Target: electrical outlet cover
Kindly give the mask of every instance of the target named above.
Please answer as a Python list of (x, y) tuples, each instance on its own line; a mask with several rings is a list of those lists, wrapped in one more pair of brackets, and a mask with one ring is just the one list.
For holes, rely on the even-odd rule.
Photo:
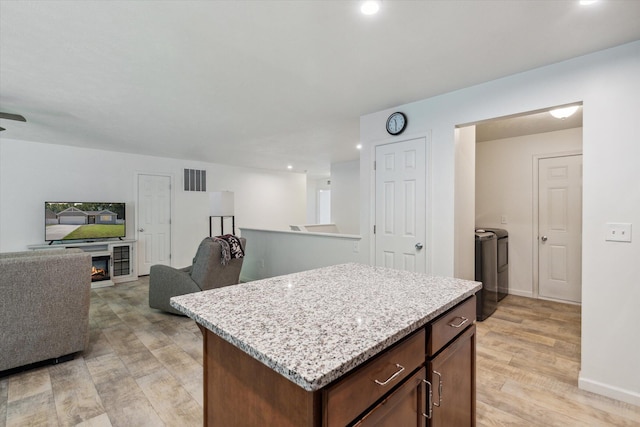
[(627, 242), (631, 242), (631, 223), (606, 223), (606, 236), (605, 240), (608, 241)]

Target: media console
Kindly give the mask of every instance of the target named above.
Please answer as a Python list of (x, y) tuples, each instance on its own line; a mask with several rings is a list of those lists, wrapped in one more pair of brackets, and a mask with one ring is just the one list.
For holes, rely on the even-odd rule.
[(50, 244), (34, 245), (27, 246), (32, 250), (44, 250), (64, 248), (77, 248), (82, 250), (91, 254), (92, 258), (92, 288), (98, 288), (108, 286), (112, 286), (117, 283), (132, 281), (137, 279), (135, 264), (135, 244), (136, 240), (126, 240), (101, 241), (89, 242), (70, 242)]

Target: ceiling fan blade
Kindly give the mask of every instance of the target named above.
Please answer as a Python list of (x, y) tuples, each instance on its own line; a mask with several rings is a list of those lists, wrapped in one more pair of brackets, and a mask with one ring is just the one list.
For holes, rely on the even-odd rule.
[(17, 114), (13, 114), (0, 112), (0, 119), (6, 119), (18, 121), (26, 122), (26, 119), (21, 115)]

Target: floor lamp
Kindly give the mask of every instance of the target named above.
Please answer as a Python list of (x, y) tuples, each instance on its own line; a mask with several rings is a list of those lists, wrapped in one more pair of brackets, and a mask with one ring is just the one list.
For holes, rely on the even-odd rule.
[(232, 234), (235, 235), (234, 197), (234, 193), (230, 191), (218, 191), (209, 193), (210, 206), (209, 227), (209, 234), (211, 238), (213, 235), (212, 218), (220, 218), (221, 235), (224, 235), (224, 219), (230, 217), (232, 221)]

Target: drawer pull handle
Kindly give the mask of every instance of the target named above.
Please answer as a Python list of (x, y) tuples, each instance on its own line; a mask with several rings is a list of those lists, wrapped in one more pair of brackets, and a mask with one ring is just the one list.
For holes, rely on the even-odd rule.
[(451, 323), (448, 325), (455, 328), (459, 328), (468, 322), (469, 319), (464, 317), (458, 317), (463, 320), (458, 324)]
[(438, 403), (434, 402), (433, 403), (434, 406), (439, 407), (441, 406), (442, 400), (443, 383), (442, 380), (442, 374), (434, 370), (432, 372), (437, 375), (438, 375)]
[(379, 385), (383, 386), (387, 384), (391, 381), (398, 377), (405, 369), (404, 367), (399, 364), (394, 365), (400, 369), (397, 371), (386, 380), (382, 382), (376, 379), (374, 382)]
[(426, 413), (422, 412), (422, 416), (428, 419), (432, 418), (433, 411), (432, 390), (432, 384), (428, 381), (426, 379), (422, 379), (423, 383), (428, 385), (428, 413)]

